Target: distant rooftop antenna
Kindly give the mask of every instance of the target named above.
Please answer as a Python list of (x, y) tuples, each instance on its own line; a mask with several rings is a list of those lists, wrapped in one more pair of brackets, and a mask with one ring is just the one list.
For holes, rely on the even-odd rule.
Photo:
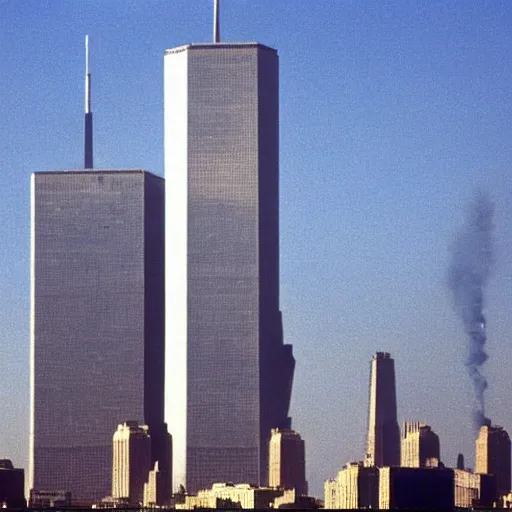
[(84, 167), (87, 169), (93, 169), (93, 123), (91, 107), (91, 75), (89, 69), (89, 45), (88, 34), (85, 37), (85, 66), (86, 64), (85, 73), (85, 112), (84, 135)]
[(214, 0), (214, 20), (213, 35), (213, 39), (214, 43), (219, 43), (220, 41), (220, 9), (219, 4), (220, 0)]

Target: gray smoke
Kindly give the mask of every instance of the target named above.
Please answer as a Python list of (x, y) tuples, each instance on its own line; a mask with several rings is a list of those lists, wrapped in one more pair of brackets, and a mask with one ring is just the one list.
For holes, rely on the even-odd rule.
[(476, 427), (486, 424), (490, 424), (490, 420), (485, 416), (484, 397), (484, 392), (487, 387), (487, 381), (480, 371), (488, 357), (484, 349), (486, 341), (486, 321), (483, 313), (484, 305), (484, 293), (493, 259), (492, 254), (492, 235), (494, 206), (487, 195), (479, 190), (475, 195), (469, 207), (465, 224), (461, 230), (454, 239), (450, 249), (452, 258), (448, 274), (448, 282), (453, 295), (453, 304), (462, 321), (468, 340), (469, 351), (466, 363), (470, 376), (473, 382), (476, 398), (476, 406), (474, 411), (473, 418)]

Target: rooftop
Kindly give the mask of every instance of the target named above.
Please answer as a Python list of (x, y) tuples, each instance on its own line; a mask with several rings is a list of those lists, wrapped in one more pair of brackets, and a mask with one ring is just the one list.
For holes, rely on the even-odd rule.
[(210, 50), (232, 48), (250, 48), (257, 47), (274, 52), (278, 52), (275, 49), (257, 42), (228, 42), (224, 43), (220, 42), (221, 43), (191, 43), (172, 48), (165, 50), (164, 55), (174, 54), (183, 52), (189, 49), (206, 49)]

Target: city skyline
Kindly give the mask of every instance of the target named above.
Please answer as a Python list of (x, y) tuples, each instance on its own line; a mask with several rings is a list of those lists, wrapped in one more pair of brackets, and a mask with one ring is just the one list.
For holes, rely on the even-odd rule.
[[(485, 185), (496, 205), (497, 264), (490, 281), (487, 307), (489, 360), (483, 369), (489, 381), (487, 413), (494, 422), (510, 430), (511, 419), (501, 405), (512, 388), (506, 377), (512, 328), (507, 309), (511, 301), (509, 240), (512, 227), (507, 214), (511, 206), (511, 126), (507, 108), (512, 87), (507, 62), (511, 8), (506, 5), (464, 5), (422, 4), (418, 12), (404, 2), (363, 7), (347, 4), (321, 7), (300, 3), (293, 9), (263, 1), (259, 3), (229, 2), (223, 3), (223, 41), (256, 40), (279, 49), (281, 64), (281, 297), (286, 343), (293, 343), (297, 366), (291, 411), (295, 427), (306, 441), (309, 479), (313, 493), (320, 495), (321, 481), (347, 460), (356, 459), (364, 446), (367, 391), (358, 378), (367, 371), (367, 360), (377, 350), (389, 351), (401, 364), (397, 374), (399, 419), (414, 418), (430, 424), (442, 440), (444, 461), (454, 465), (458, 451), (473, 461), (474, 433), (469, 421), (471, 405), (471, 385), (464, 371), (465, 339), (444, 288), (447, 246), (475, 185)], [(91, 34), (95, 83), (95, 157), (98, 168), (140, 167), (163, 175), (162, 50), (189, 41), (211, 41), (211, 2), (158, 2), (142, 7), (135, 2), (115, 2), (84, 11), (83, 6), (44, 6), (32, 11), (24, 5), (6, 4), (1, 33), (8, 79), (0, 84), (7, 108), (6, 130), (0, 137), (5, 170), (1, 208), (6, 220), (0, 231), (4, 272), (0, 278), (2, 334), (9, 354), (0, 367), (7, 382), (0, 393), (3, 414), (12, 420), (0, 436), (0, 450), (18, 466), (27, 468), (28, 404), (28, 184), (31, 171), (81, 167), (82, 141), (83, 35)], [(322, 417), (321, 429), (313, 418)]]

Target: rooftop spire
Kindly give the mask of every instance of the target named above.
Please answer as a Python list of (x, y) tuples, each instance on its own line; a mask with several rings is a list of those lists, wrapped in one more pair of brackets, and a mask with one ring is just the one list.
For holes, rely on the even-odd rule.
[(86, 114), (91, 112), (91, 76), (89, 70), (89, 47), (88, 34), (85, 37), (85, 112)]
[(220, 14), (220, 9), (219, 4), (220, 0), (214, 0), (214, 17), (213, 38), (213, 42), (215, 43), (219, 43), (220, 41), (220, 20), (219, 22)]
[(85, 37), (85, 112), (84, 135), (84, 167), (87, 169), (93, 169), (93, 136), (92, 131), (93, 125), (91, 107), (91, 75), (89, 69), (89, 45), (88, 34)]

